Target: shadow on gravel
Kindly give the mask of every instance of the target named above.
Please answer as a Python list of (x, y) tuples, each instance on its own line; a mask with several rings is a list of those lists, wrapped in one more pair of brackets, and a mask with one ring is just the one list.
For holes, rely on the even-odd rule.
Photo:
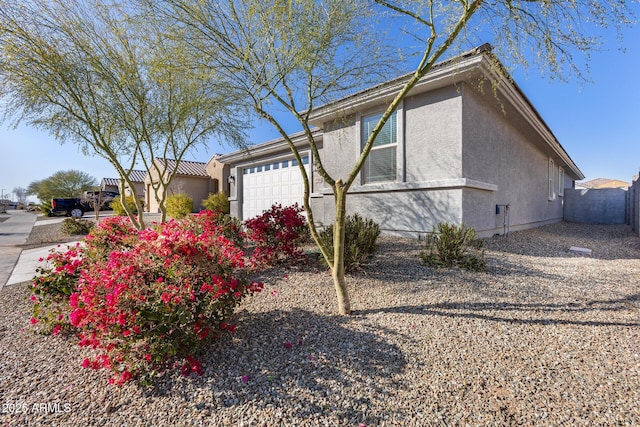
[[(616, 312), (640, 308), (640, 294), (636, 293), (621, 298), (609, 300), (595, 300), (584, 303), (550, 304), (542, 303), (473, 303), (463, 302), (457, 303), (453, 302), (418, 306), (403, 306), (369, 310), (357, 310), (353, 314), (363, 316), (380, 313), (394, 313), (413, 314), (483, 320), (516, 324), (567, 325), (590, 326), (612, 326), (635, 327), (640, 326), (640, 321), (636, 322), (597, 321), (548, 317), (554, 314), (570, 315), (575, 314), (587, 314), (591, 312)], [(523, 318), (520, 314), (518, 318), (503, 317), (481, 313), (486, 312), (510, 311), (525, 312), (531, 312), (531, 317)], [(540, 314), (548, 316), (540, 319)]]
[[(200, 409), (215, 412), (217, 407), (233, 407), (247, 404), (261, 408), (265, 408), (294, 407), (300, 423), (315, 417), (327, 417), (340, 419), (340, 425), (380, 424), (384, 415), (364, 414), (362, 408), (385, 407), (384, 402), (389, 393), (402, 387), (400, 376), (406, 368), (407, 360), (399, 348), (381, 339), (379, 334), (359, 331), (343, 326), (353, 318), (342, 316), (325, 316), (299, 309), (257, 313), (240, 312), (237, 334), (232, 338), (226, 338), (207, 351), (203, 358), (203, 364), (212, 368), (202, 377), (189, 380), (198, 382), (198, 388), (213, 390), (216, 401), (200, 405)], [(174, 396), (192, 392), (194, 388), (179, 382), (171, 384), (157, 384), (155, 388), (146, 392), (149, 397), (170, 394)], [(348, 392), (352, 388), (369, 390), (364, 396), (354, 396)], [(246, 374), (246, 383), (240, 378)]]

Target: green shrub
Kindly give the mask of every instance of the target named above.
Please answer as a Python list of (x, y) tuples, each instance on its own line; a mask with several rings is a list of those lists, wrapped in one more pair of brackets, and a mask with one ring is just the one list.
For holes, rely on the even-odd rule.
[[(357, 214), (347, 216), (345, 227), (345, 244), (344, 265), (346, 271), (351, 271), (357, 269), (375, 252), (376, 246), (376, 241), (380, 233), (379, 225), (372, 220), (363, 218)], [(330, 225), (320, 232), (321, 243), (328, 251), (331, 255), (333, 252), (333, 225)], [(326, 264), (324, 257), (321, 257), (322, 262)]]
[(421, 257), (424, 264), (434, 267), (459, 267), (476, 271), (486, 271), (486, 263), (484, 259), (483, 241), (477, 238), (475, 230), (471, 227), (467, 227), (463, 224), (459, 226), (447, 223), (440, 223), (437, 227), (433, 227), (433, 232), (425, 237), (425, 245), (426, 251), (421, 253)]
[(167, 212), (168, 216), (175, 219), (179, 219), (183, 218), (189, 214), (193, 211), (193, 199), (185, 194), (174, 194), (167, 197), (166, 202)]
[(47, 200), (49, 201), (45, 201), (41, 202), (40, 206), (40, 210), (45, 216), (50, 217), (52, 216), (52, 212), (53, 208), (52, 205), (51, 200)]
[(70, 218), (66, 218), (62, 224), (62, 231), (69, 235), (87, 235), (94, 226), (93, 222), (89, 220), (78, 219)]
[[(120, 197), (116, 197), (111, 203), (110, 205), (113, 210), (114, 214), (120, 216), (126, 216), (127, 214), (122, 204)], [(126, 205), (133, 214), (138, 214), (137, 208), (135, 204), (134, 196), (126, 196), (125, 201)], [(140, 201), (143, 207), (144, 207), (143, 201)]]
[(202, 203), (205, 209), (210, 210), (216, 212), (221, 212), (227, 214), (230, 212), (229, 200), (226, 194), (221, 192), (214, 194), (210, 194), (207, 199), (203, 200)]

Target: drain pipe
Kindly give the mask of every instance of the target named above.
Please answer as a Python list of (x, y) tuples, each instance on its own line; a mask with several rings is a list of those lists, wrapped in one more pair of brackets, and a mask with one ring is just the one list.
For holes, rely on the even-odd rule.
[(500, 214), (502, 209), (503, 219), (503, 235), (504, 235), (508, 236), (510, 228), (510, 220), (509, 216), (510, 204), (497, 204), (496, 207), (496, 215)]

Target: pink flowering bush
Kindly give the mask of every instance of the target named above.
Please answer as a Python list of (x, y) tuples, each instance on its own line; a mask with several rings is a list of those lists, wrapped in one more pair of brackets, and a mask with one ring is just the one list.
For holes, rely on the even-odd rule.
[(112, 216), (104, 219), (99, 222), (84, 239), (88, 255), (95, 259), (106, 259), (111, 252), (118, 250), (126, 250), (133, 247), (137, 243), (138, 239), (137, 229), (133, 225), (128, 217), (124, 216)]
[(112, 371), (110, 382), (120, 384), (133, 378), (146, 382), (165, 368), (178, 367), (184, 375), (203, 373), (203, 368), (194, 356), (207, 343), (223, 333), (233, 333), (236, 326), (228, 322), (236, 305), (247, 295), (262, 290), (262, 284), (249, 281), (250, 269), (241, 246), (224, 235), (233, 235), (234, 230), (224, 230), (212, 213), (207, 211), (178, 221), (174, 220), (140, 232), (134, 230), (118, 219), (111, 220), (86, 239), (78, 268), (69, 282), (73, 284), (71, 293), (66, 289), (68, 305), (68, 323), (79, 331), (80, 345), (93, 347), (99, 355), (83, 362), (83, 366), (96, 369), (103, 368)]
[(37, 267), (36, 271), (37, 275), (31, 283), (31, 295), (30, 299), (33, 303), (31, 323), (39, 332), (56, 334), (68, 325), (68, 316), (70, 309), (68, 302), (70, 296), (76, 289), (83, 265), (82, 250), (79, 244), (64, 251), (52, 250), (46, 258), (39, 261), (46, 261), (46, 265)]
[(257, 265), (272, 265), (282, 262), (294, 262), (303, 258), (303, 252), (301, 245), (305, 240), (306, 223), (305, 219), (301, 214), (302, 208), (297, 205), (283, 207), (279, 204), (275, 204), (261, 215), (245, 221), (248, 241), (256, 246), (251, 255)]

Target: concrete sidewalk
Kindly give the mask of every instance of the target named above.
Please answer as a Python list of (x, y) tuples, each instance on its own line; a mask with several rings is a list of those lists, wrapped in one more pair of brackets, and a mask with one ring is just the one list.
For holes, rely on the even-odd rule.
[[(33, 227), (55, 223), (63, 221), (65, 217), (59, 217), (41, 220), (36, 222), (37, 214), (15, 210), (7, 211), (10, 218), (0, 224), (0, 290), (4, 286), (30, 281), (34, 277), (37, 266), (42, 264), (39, 260), (47, 257), (52, 249), (64, 250), (75, 245), (77, 242), (71, 242), (39, 248), (24, 250), (19, 246), (24, 245), (30, 234)], [(153, 214), (145, 213), (145, 221), (151, 222), (159, 220), (159, 214)], [(104, 213), (100, 212), (100, 219), (111, 216), (110, 212)], [(95, 220), (94, 215), (89, 213), (82, 218), (86, 219)]]
[(37, 215), (33, 213), (20, 210), (7, 210), (8, 219), (0, 223), (0, 289), (7, 283), (13, 272), (14, 268), (20, 257), (22, 250), (20, 246), (24, 244), (29, 236), (36, 221)]
[(75, 241), (61, 244), (27, 250), (23, 250), (9, 278), (7, 279), (6, 286), (31, 281), (35, 275), (37, 266), (46, 264), (44, 262), (40, 262), (40, 259), (45, 259), (49, 254), (51, 250), (55, 250), (66, 251), (70, 247), (75, 246)]

